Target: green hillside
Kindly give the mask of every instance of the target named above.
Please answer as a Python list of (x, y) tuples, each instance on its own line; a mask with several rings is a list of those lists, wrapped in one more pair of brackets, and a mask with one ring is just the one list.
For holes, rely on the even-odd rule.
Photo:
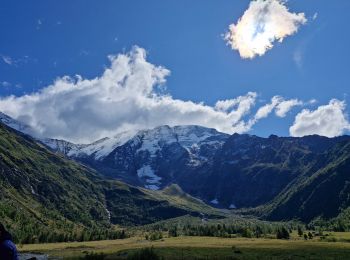
[(30, 138), (0, 124), (0, 218), (11, 230), (16, 236), (17, 241), (26, 242), (35, 242), (100, 239), (117, 237), (121, 235), (115, 225), (139, 225), (188, 214), (198, 214), (201, 209), (208, 210), (210, 207), (194, 202), (178, 205), (166, 195), (133, 187), (117, 181), (107, 181), (98, 177), (96, 172), (84, 166), (53, 153)]
[(326, 152), (318, 159), (327, 165), (314, 172), (312, 168), (304, 174), (288, 185), (288, 187), (284, 190), (270, 203), (263, 207), (263, 212), (268, 219), (278, 220), (289, 219), (299, 219), (303, 221), (308, 222), (317, 217), (321, 217), (327, 219), (334, 218), (345, 209), (350, 206), (350, 142), (346, 141), (338, 144)]

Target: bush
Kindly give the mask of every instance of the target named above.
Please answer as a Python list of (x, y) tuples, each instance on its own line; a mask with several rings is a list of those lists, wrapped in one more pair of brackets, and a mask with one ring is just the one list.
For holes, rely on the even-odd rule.
[(276, 235), (277, 239), (289, 239), (290, 237), (289, 231), (284, 227), (282, 227), (278, 229)]
[(163, 236), (161, 232), (154, 232), (150, 234), (149, 239), (151, 241), (159, 240), (163, 238)]
[(308, 233), (308, 238), (311, 239), (313, 238), (313, 236), (311, 232)]
[(243, 228), (243, 231), (241, 235), (243, 236), (241, 237), (252, 238), (253, 237), (253, 233), (249, 228), (245, 228), (244, 230)]
[(304, 234), (302, 227), (301, 226), (297, 226), (299, 227), (297, 228), (299, 237), (303, 236), (303, 232)]
[(171, 237), (177, 237), (178, 235), (177, 226), (175, 226), (171, 228), (168, 232), (168, 236)]

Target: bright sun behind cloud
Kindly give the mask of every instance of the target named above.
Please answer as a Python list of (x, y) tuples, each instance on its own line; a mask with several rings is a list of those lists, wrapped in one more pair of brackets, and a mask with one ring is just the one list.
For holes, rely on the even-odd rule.
[(307, 20), (304, 13), (291, 13), (286, 6), (284, 1), (278, 0), (259, 0), (251, 2), (248, 8), (236, 24), (231, 24), (228, 31), (225, 36), (225, 39), (232, 49), (237, 50), (242, 58), (247, 59), (252, 59), (257, 56), (263, 56), (268, 50), (273, 48), (275, 40), (276, 41), (282, 42), (285, 37), (292, 35), (297, 32), (300, 25), (305, 24)]

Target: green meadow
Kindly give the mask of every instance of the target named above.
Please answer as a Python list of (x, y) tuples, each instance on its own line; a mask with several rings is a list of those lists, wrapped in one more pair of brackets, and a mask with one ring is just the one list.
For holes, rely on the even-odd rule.
[(350, 232), (332, 232), (327, 235), (327, 240), (316, 237), (311, 240), (305, 240), (294, 232), (290, 239), (286, 240), (270, 238), (233, 238), (199, 237), (179, 236), (181, 237), (165, 237), (159, 240), (154, 241), (150, 241), (141, 236), (137, 236), (125, 239), (85, 242), (53, 243), (45, 244), (31, 244), (19, 246), (20, 252), (28, 252), (46, 254), (53, 258), (58, 257), (63, 257), (63, 259), (134, 259), (130, 257), (138, 250), (145, 248), (151, 248), (156, 254), (164, 259), (350, 259)]

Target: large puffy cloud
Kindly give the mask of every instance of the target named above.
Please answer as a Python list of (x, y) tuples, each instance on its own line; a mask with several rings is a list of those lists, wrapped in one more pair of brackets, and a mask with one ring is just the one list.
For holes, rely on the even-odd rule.
[(272, 48), (275, 41), (282, 42), (284, 38), (297, 32), (300, 25), (305, 24), (307, 20), (304, 13), (293, 13), (289, 11), (285, 4), (285, 1), (279, 0), (257, 0), (251, 2), (248, 8), (236, 24), (231, 24), (229, 27), (229, 32), (225, 34), (225, 39), (232, 48), (239, 51), (241, 58), (249, 58), (251, 59), (258, 55), (261, 56), (265, 54), (268, 50)]
[(202, 103), (197, 103), (175, 99), (159, 90), (170, 73), (167, 69), (147, 62), (145, 50), (135, 46), (130, 53), (110, 57), (111, 65), (101, 76), (93, 79), (83, 79), (80, 75), (75, 78), (67, 77), (58, 78), (53, 84), (37, 92), (19, 97), (11, 96), (0, 98), (0, 110), (16, 119), (28, 124), (36, 130), (38, 136), (60, 138), (76, 142), (90, 142), (106, 136), (110, 136), (122, 131), (150, 128), (166, 124), (171, 125), (196, 124), (215, 128), (226, 133), (241, 133), (249, 130), (251, 125), (243, 120), (255, 105), (257, 94), (252, 92), (234, 99), (217, 102), (216, 106), (209, 106)]
[(311, 135), (315, 134), (329, 137), (333, 137), (337, 136), (342, 135), (345, 131), (350, 129), (350, 125), (345, 112), (346, 105), (344, 101), (340, 101), (336, 99), (332, 99), (328, 105), (319, 106), (316, 110), (312, 111), (308, 109), (302, 110), (296, 117), (294, 123), (290, 128), (290, 135), (298, 137), (307, 135)]
[(261, 107), (255, 115), (251, 115), (253, 107), (256, 103), (257, 95), (254, 91), (232, 99), (218, 101), (213, 107), (200, 103), (175, 99), (162, 91), (166, 78), (171, 73), (166, 68), (149, 63), (146, 59), (146, 53), (144, 49), (135, 46), (129, 53), (115, 56), (110, 56), (111, 66), (105, 70), (101, 76), (93, 79), (84, 79), (80, 76), (59, 78), (51, 85), (31, 94), (18, 97), (12, 96), (0, 98), (0, 111), (32, 127), (40, 137), (60, 138), (75, 142), (89, 142), (124, 131), (146, 129), (162, 125), (187, 125), (192, 124), (215, 128), (220, 131), (228, 133), (241, 133), (249, 131), (259, 120), (268, 116), (273, 109), (277, 115), (287, 113), (294, 105), (290, 105), (283, 109), (278, 107), (293, 100), (285, 100), (279, 96), (273, 97), (270, 103)]

